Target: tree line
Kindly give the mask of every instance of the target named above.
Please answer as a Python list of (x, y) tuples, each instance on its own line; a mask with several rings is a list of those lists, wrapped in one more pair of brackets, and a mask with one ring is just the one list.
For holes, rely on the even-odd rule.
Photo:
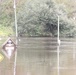
[[(35, 0), (25, 0), (27, 1), (22, 1), (24, 2), (20, 5), (21, 6), (17, 5), (17, 16), (18, 32), (19, 36), (57, 36), (58, 19), (58, 15), (60, 19), (59, 21), (61, 23), (59, 24), (60, 26), (60, 36), (75, 36), (76, 34), (75, 35), (76, 30), (74, 21), (70, 20), (67, 15), (66, 9), (63, 6), (62, 4), (62, 6), (57, 4), (54, 0), (37, 0), (39, 1)], [(2, 11), (0, 12), (1, 16), (0, 21), (0, 26), (8, 26), (12, 27), (13, 30), (15, 30), (14, 23), (14, 13), (13, 9), (12, 5), (13, 7), (13, 2), (10, 1), (12, 0), (9, 0), (7, 4), (6, 3), (3, 5), (1, 5), (5, 7), (5, 9), (4, 10), (0, 10)], [(7, 12), (7, 10), (4, 12), (2, 12), (6, 9), (9, 9), (8, 10)], [(0, 8), (1, 9), (1, 6)]]

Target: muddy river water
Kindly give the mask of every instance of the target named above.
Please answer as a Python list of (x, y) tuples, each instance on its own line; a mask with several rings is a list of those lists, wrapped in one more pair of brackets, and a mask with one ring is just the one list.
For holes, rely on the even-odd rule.
[[(59, 75), (76, 75), (76, 65), (75, 50), (75, 40), (71, 39), (61, 39), (61, 44), (59, 48), (59, 69), (58, 66), (58, 57), (57, 53), (58, 55), (57, 49), (58, 45), (57, 47), (57, 40), (56, 38), (44, 37), (28, 37), (30, 38), (26, 37), (28, 38), (20, 38), (17, 49), (17, 60), (16, 71), (16, 75), (58, 75), (58, 68), (59, 70)], [(13, 75), (14, 61), (14, 54), (13, 56), (10, 60), (2, 53), (4, 55), (4, 59), (1, 63), (0, 61), (0, 75)]]

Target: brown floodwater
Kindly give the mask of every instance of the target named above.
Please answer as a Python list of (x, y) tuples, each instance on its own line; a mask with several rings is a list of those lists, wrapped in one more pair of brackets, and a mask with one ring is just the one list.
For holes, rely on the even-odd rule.
[[(59, 71), (58, 69), (58, 57), (57, 53), (58, 55), (57, 48), (57, 40), (56, 38), (46, 37), (29, 37), (25, 38), (20, 38), (20, 41), (18, 42), (17, 53), (17, 58), (16, 71), (16, 75), (58, 75), (58, 70), (59, 72), (59, 75), (76, 75), (76, 59), (74, 58), (75, 54), (75, 39), (61, 38), (61, 44), (59, 48)], [(14, 65), (14, 54), (10, 60), (2, 53), (2, 50), (1, 52), (4, 56), (4, 60), (0, 62), (0, 75), (13, 75)]]

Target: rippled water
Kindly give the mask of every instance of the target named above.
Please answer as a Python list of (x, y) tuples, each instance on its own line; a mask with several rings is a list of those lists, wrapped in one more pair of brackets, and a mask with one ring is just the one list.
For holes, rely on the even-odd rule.
[[(19, 45), (18, 43), (17, 56), (17, 64), (16, 75), (58, 75), (58, 62), (57, 55), (58, 57), (57, 52), (57, 40), (56, 38), (46, 37), (29, 37), (27, 38), (20, 38)], [(73, 54), (74, 54), (73, 50), (76, 49), (73, 47), (76, 47), (72, 44), (76, 41), (72, 39), (61, 39), (61, 44), (59, 48), (60, 49), (59, 60), (60, 58), (59, 63), (60, 68), (59, 70), (60, 75), (76, 75), (75, 72), (76, 74), (75, 70), (76, 70), (75, 66), (76, 68), (76, 60), (74, 59), (73, 58)], [(14, 66), (13, 68), (14, 64), (13, 66), (14, 62), (14, 55), (9, 61), (9, 59), (5, 57), (5, 59), (1, 62), (0, 63), (0, 75), (13, 75), (13, 70)]]
[[(56, 52), (52, 52), (52, 51), (56, 51), (57, 50), (56, 43), (56, 39), (53, 40), (49, 38), (24, 38), (26, 39), (21, 39), (21, 42), (19, 44), (20, 46), (18, 50), (18, 56), (19, 54), (18, 59), (17, 61), (19, 62), (17, 62), (19, 66), (21, 66), (23, 72), (22, 75), (50, 75), (53, 68), (56, 67), (57, 67), (57, 53)], [(19, 69), (18, 67), (17, 71)], [(56, 47), (53, 47), (54, 46)], [(21, 72), (21, 69), (20, 70)]]

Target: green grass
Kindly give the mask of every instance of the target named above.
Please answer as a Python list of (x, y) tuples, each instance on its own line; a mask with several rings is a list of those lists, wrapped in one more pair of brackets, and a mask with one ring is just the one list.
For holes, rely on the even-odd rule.
[(11, 27), (0, 27), (0, 36), (7, 36), (14, 33), (13, 32), (13, 31)]

